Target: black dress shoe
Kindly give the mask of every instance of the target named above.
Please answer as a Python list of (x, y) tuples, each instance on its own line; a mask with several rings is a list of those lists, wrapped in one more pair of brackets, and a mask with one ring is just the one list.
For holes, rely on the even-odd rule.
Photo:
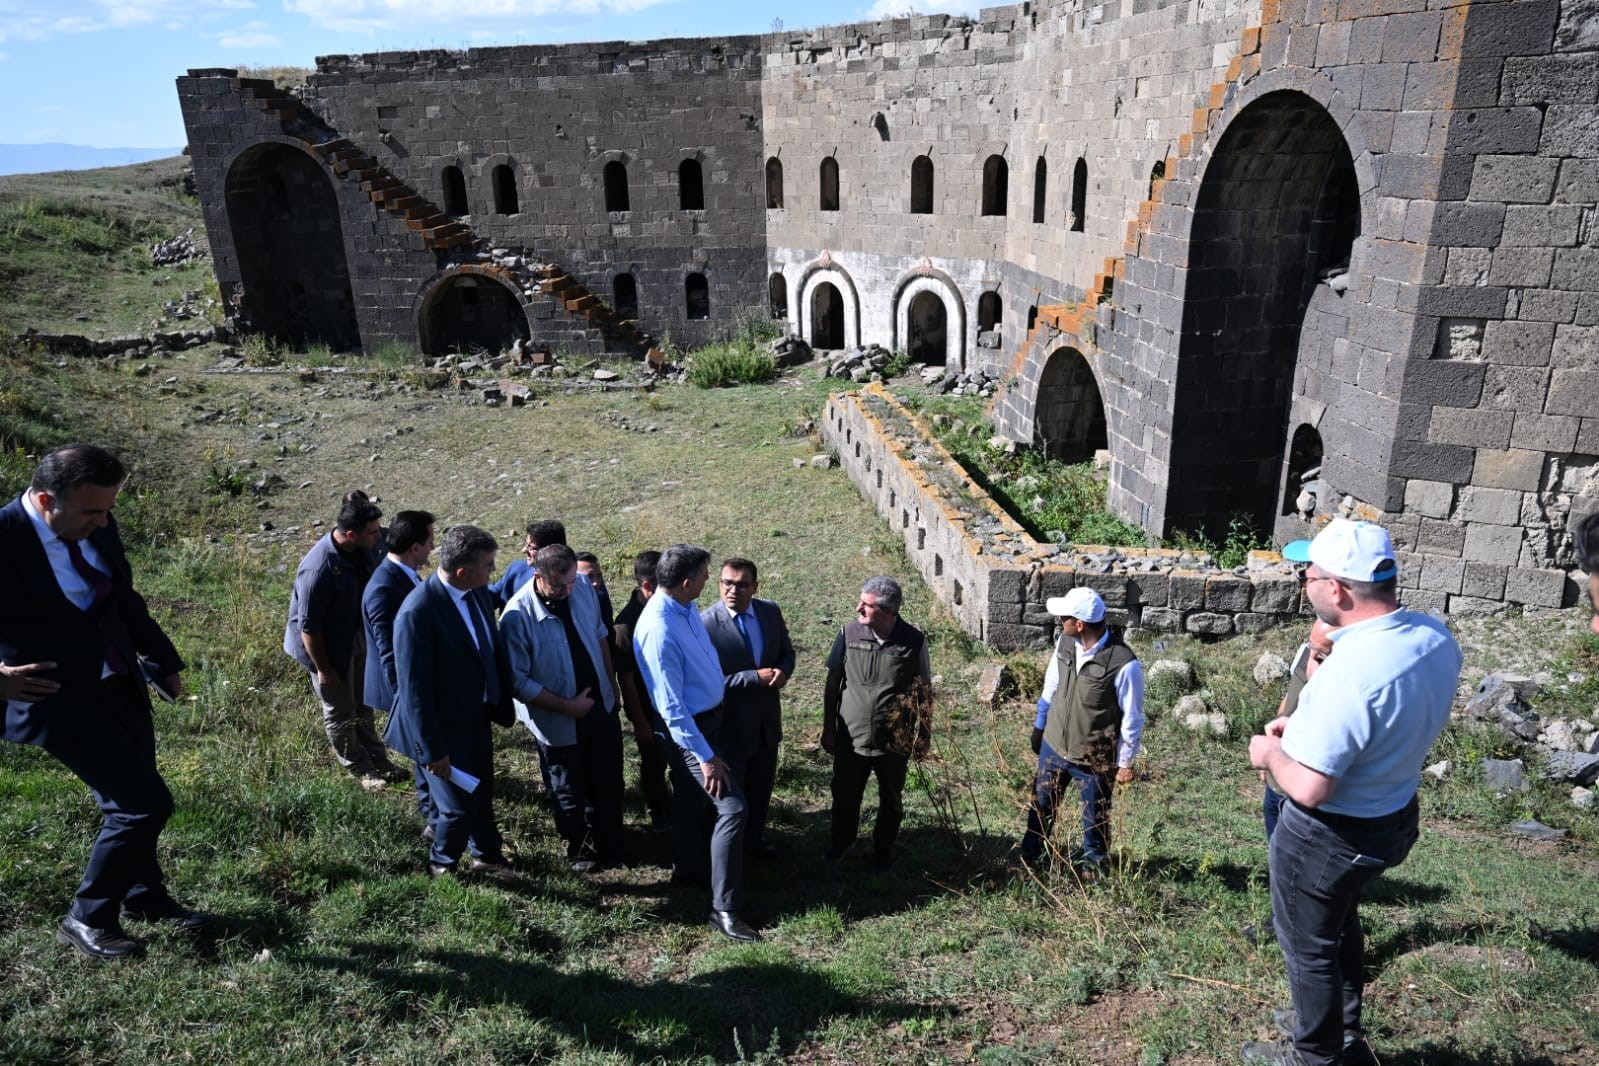
[(436, 880), (450, 877), (456, 874), (457, 869), (455, 865), (442, 864), (429, 862), (427, 868), (430, 879)]
[(475, 876), (491, 878), (506, 883), (514, 883), (523, 879), (523, 873), (504, 859), (489, 859), (473, 857), (468, 866), (468, 872)]
[(436, 832), (432, 823), (425, 825), (421, 833), (421, 837), (425, 842), (432, 843), (436, 841)]
[(140, 955), (143, 951), (142, 945), (130, 938), (120, 927), (105, 929), (92, 927), (69, 915), (62, 919), (56, 938), (58, 943), (72, 947), (82, 955), (96, 959), (113, 959)]
[(168, 897), (158, 903), (137, 905), (133, 907), (123, 906), (120, 917), (124, 920), (159, 922), (183, 932), (199, 931), (210, 922), (210, 914), (188, 909)]
[(759, 941), (761, 936), (734, 912), (713, 910), (710, 913), (710, 923), (711, 927), (733, 941), (743, 943)]

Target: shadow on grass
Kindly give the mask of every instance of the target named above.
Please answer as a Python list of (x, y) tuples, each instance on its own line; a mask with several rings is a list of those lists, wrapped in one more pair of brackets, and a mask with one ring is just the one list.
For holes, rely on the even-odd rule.
[(1367, 884), (1362, 904), (1394, 905), (1399, 906), (1440, 902), (1451, 898), (1453, 893), (1443, 886), (1419, 882), (1386, 873)]
[(632, 980), (592, 971), (564, 973), (542, 963), (460, 951), (421, 951), (397, 956), (391, 945), (357, 941), (343, 943), (337, 953), (295, 955), (294, 964), (357, 975), (402, 994), (386, 997), (393, 1023), (412, 1023), (407, 1004), (443, 1000), (468, 1008), (509, 1007), (562, 1033), (583, 1047), (611, 1049), (634, 1060), (671, 1059), (710, 1055), (726, 1061), (756, 1048), (777, 1053), (792, 1051), (835, 1017), (870, 1016), (885, 1026), (939, 1009), (929, 1004), (892, 1003), (851, 993), (838, 976), (785, 962), (742, 960), (681, 980)]

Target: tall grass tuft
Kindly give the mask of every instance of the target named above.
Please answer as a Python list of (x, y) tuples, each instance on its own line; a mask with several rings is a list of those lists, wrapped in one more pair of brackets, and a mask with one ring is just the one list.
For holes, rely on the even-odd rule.
[(695, 386), (704, 389), (766, 383), (779, 374), (775, 363), (770, 355), (744, 343), (735, 341), (706, 347), (694, 353), (688, 371), (688, 381)]

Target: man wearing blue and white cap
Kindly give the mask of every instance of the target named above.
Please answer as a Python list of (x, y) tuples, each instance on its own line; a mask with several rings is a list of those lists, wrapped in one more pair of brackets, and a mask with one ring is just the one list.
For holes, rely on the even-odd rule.
[(1374, 1061), (1361, 1027), (1364, 942), (1357, 909), (1366, 883), (1404, 860), (1417, 838), (1419, 818), (1416, 794), (1427, 753), (1448, 721), (1462, 664), (1460, 649), (1442, 622), (1398, 606), (1396, 556), (1388, 533), (1375, 524), (1335, 519), (1313, 540), (1290, 543), (1283, 552), (1288, 559), (1309, 564), (1303, 576), (1305, 594), (1319, 619), (1336, 629), (1331, 638), (1336, 650), (1304, 688), (1295, 715), (1274, 720), (1249, 744), (1251, 766), (1267, 771), (1287, 798), (1270, 845), (1269, 862), (1274, 921), (1286, 962), (1294, 1010), (1276, 1015), (1285, 1040), (1244, 1044), (1244, 1062), (1323, 1065)]
[(1136, 655), (1105, 625), (1105, 603), (1094, 590), (1080, 587), (1045, 602), (1049, 613), (1061, 618), (1062, 631), (1038, 701), (1031, 745), (1039, 757), (1026, 829), (1021, 845), (1021, 858), (1030, 865), (1041, 857), (1056, 809), (1069, 779), (1078, 785), (1083, 809), (1082, 865), (1089, 870), (1100, 867), (1109, 857), (1109, 819), (1115, 783), (1129, 783), (1143, 728), (1144, 676)]

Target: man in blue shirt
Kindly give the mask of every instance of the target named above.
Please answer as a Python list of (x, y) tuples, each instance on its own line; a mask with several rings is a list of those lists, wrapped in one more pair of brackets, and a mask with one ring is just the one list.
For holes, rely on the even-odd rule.
[[(743, 836), (747, 814), (745, 793), (716, 747), (722, 733), (724, 679), (719, 659), (694, 603), (708, 581), (709, 552), (695, 545), (675, 544), (663, 551), (656, 568), (657, 589), (641, 614), (634, 632), (634, 647), (641, 676), (663, 727), (673, 741), (666, 752), (674, 773), (674, 805), (679, 819), (698, 817), (707, 796), (717, 816), (710, 843), (710, 877), (713, 895), (710, 925), (723, 935), (740, 942), (759, 940), (759, 935), (739, 917), (743, 867)], [(691, 880), (695, 871), (676, 871), (674, 879)]]
[(1283, 549), (1288, 559), (1310, 563), (1303, 576), (1306, 596), (1319, 619), (1336, 630), (1331, 637), (1335, 651), (1307, 683), (1292, 718), (1277, 717), (1249, 744), (1250, 765), (1265, 771), (1286, 798), (1270, 843), (1269, 863), (1274, 922), (1288, 972), (1294, 1011), (1277, 1015), (1286, 1040), (1244, 1044), (1245, 1063), (1324, 1065), (1374, 1061), (1361, 1027), (1364, 941), (1357, 909), (1366, 883), (1404, 860), (1418, 836), (1419, 814), (1416, 794), (1427, 753), (1449, 719), (1462, 662), (1460, 649), (1442, 622), (1398, 607), (1396, 555), (1387, 531), (1373, 524), (1336, 518), (1312, 541), (1296, 541)]

